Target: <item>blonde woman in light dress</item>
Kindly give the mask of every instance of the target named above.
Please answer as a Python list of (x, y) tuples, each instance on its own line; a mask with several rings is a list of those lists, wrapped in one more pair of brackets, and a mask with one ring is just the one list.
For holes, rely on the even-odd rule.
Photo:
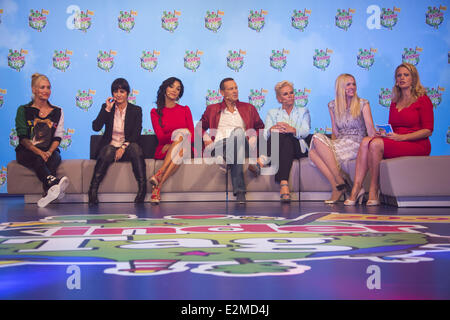
[(328, 107), (332, 125), (332, 136), (330, 140), (326, 135), (319, 133), (314, 134), (312, 139), (309, 153), (309, 157), (313, 164), (317, 167), (330, 183), (332, 190), (331, 198), (324, 203), (333, 204), (339, 201), (346, 191), (351, 192), (351, 186), (348, 176), (348, 172), (344, 172), (343, 168), (345, 168), (348, 161), (356, 159), (361, 141), (366, 136), (374, 137), (375, 133), (369, 102), (365, 99), (358, 97), (355, 79), (351, 74), (342, 74), (336, 79), (335, 86), (335, 99), (329, 102)]

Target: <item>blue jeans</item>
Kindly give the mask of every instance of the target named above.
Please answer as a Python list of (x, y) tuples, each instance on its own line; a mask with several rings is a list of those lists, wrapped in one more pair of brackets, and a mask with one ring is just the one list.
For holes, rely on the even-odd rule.
[(246, 154), (248, 153), (249, 145), (247, 139), (246, 139), (244, 130), (240, 128), (236, 128), (231, 134), (228, 138), (220, 140), (215, 143), (214, 156), (219, 156), (215, 152), (216, 150), (223, 151), (222, 155), (226, 155), (224, 157), (225, 161), (230, 169), (230, 171), (233, 189), (233, 194), (235, 195), (238, 193), (246, 193), (246, 188), (244, 178), (243, 165), (245, 161)]

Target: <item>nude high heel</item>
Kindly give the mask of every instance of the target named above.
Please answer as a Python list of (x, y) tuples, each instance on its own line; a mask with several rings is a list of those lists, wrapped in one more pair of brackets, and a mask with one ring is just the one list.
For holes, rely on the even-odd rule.
[(363, 200), (363, 195), (364, 197), (365, 192), (364, 188), (361, 188), (355, 200), (351, 200), (349, 199), (345, 200), (344, 205), (349, 206), (355, 206), (357, 202), (361, 205)]
[(377, 198), (378, 199), (369, 200), (366, 202), (366, 206), (379, 206), (380, 204), (380, 192), (378, 189)]
[(154, 186), (158, 186), (161, 181), (163, 174), (162, 170), (161, 169), (157, 171), (156, 174), (151, 177), (149, 181)]

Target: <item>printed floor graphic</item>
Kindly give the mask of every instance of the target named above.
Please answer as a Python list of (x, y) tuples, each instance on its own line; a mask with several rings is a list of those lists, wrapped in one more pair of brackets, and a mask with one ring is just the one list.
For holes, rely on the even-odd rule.
[(234, 299), (288, 299), (450, 299), (450, 280), (448, 274), (450, 263), (450, 215), (389, 215), (329, 212), (302, 213), (293, 219), (278, 216), (226, 214), (169, 214), (154, 218), (142, 217), (135, 214), (73, 214), (51, 215), (31, 220), (7, 221), (0, 224), (0, 299)]

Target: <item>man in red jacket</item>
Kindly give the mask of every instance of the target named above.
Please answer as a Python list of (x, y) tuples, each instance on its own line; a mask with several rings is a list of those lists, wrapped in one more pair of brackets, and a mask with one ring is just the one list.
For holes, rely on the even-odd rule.
[[(197, 126), (201, 126), (203, 141), (206, 148), (214, 149), (212, 153), (221, 161), (221, 156), (226, 153), (226, 163), (230, 169), (234, 195), (239, 203), (245, 203), (246, 199), (245, 196), (246, 188), (244, 180), (243, 167), (246, 150), (256, 150), (258, 133), (260, 130), (264, 129), (264, 124), (259, 115), (257, 110), (253, 105), (239, 101), (238, 96), (238, 87), (233, 78), (224, 78), (220, 84), (220, 92), (223, 97), (223, 101), (217, 104), (209, 105), (200, 120)], [(260, 171), (260, 164), (249, 168), (258, 174)]]

